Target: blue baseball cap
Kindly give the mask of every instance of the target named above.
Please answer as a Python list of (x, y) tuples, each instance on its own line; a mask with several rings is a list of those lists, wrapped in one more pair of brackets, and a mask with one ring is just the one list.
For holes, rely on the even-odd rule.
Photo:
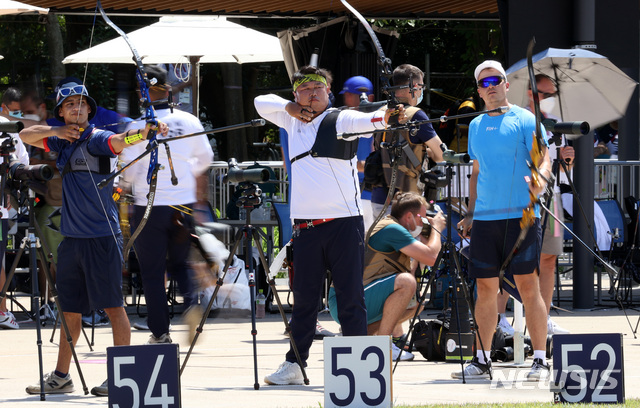
[(371, 81), (365, 77), (361, 76), (355, 76), (346, 80), (344, 84), (343, 88), (340, 94), (347, 92), (355, 94), (360, 94), (364, 92), (368, 95), (373, 93), (373, 85)]
[(86, 88), (78, 78), (69, 77), (64, 79), (69, 82), (60, 81), (56, 89), (56, 105), (53, 112), (55, 119), (62, 119), (59, 115), (59, 110), (64, 100), (73, 95), (81, 95), (87, 102), (91, 110), (88, 115), (88, 120), (90, 120), (96, 115), (97, 109), (97, 105), (94, 99), (90, 97)]

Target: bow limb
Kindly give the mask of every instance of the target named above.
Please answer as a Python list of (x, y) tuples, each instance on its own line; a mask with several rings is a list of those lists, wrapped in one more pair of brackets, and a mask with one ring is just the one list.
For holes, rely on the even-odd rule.
[[(529, 78), (534, 106), (535, 122), (535, 132), (531, 152), (531, 161), (529, 165), (531, 172), (530, 188), (534, 188), (538, 190), (542, 184), (542, 180), (547, 181), (541, 174), (539, 169), (541, 164), (548, 159), (545, 148), (546, 144), (542, 136), (541, 115), (535, 72), (532, 59), (533, 51), (535, 44), (535, 38), (531, 38), (527, 48), (527, 61)], [(499, 283), (501, 292), (505, 272), (514, 257), (522, 244), (529, 230), (535, 224), (535, 207), (539, 200), (538, 196), (530, 189), (529, 193), (530, 201), (528, 205), (523, 211), (523, 215), (520, 221), (520, 225), (521, 231), (511, 251), (502, 264), (499, 273)]]
[[(136, 65), (136, 77), (140, 89), (141, 99), (145, 106), (145, 116), (147, 124), (151, 124), (155, 127), (157, 123), (149, 92), (150, 87), (156, 84), (147, 77), (141, 57), (138, 52), (122, 29), (112, 22), (105, 12), (101, 4), (100, 0), (97, 0), (97, 7), (104, 21), (120, 35), (129, 47), (133, 55), (133, 60)], [(147, 206), (142, 220), (136, 230), (131, 236), (123, 254), (125, 261), (127, 260), (129, 251), (135, 239), (140, 233), (147, 221), (153, 205), (157, 183), (158, 159), (156, 131), (149, 128), (147, 139), (150, 141), (146, 149), (150, 151), (150, 162), (146, 180), (149, 184), (149, 189)]]
[[(362, 14), (345, 0), (341, 0), (342, 4), (358, 19), (365, 29), (370, 37), (378, 55), (378, 62), (380, 69), (379, 75), (383, 91), (387, 96), (387, 109), (395, 109), (398, 104), (395, 93), (390, 84), (390, 79), (393, 74), (393, 68), (392, 61), (385, 54), (381, 44), (375, 32), (369, 23), (362, 15)], [(388, 193), (383, 208), (376, 218), (367, 232), (365, 240), (366, 245), (373, 229), (384, 215), (389, 205), (394, 194), (398, 168), (398, 161), (396, 158), (392, 165), (392, 171)], [(397, 114), (391, 114), (388, 125), (398, 125), (398, 118)]]
[(147, 198), (147, 203), (144, 214), (139, 224), (134, 232), (130, 237), (123, 251), (123, 255), (125, 262), (128, 260), (129, 253), (133, 245), (135, 240), (139, 235), (147, 222), (153, 206), (157, 184), (157, 174), (159, 167), (157, 163), (152, 173), (151, 181), (149, 191)]
[[(378, 55), (380, 70), (380, 80), (382, 84), (382, 90), (388, 95), (388, 108), (390, 109), (395, 107), (398, 103), (395, 95), (395, 91), (391, 88), (390, 79), (393, 74), (393, 67), (391, 59), (387, 58), (380, 42), (369, 22), (352, 6), (345, 0), (341, 0), (342, 4), (357, 18), (366, 30), (372, 41)], [(392, 115), (389, 123), (390, 125), (397, 124), (397, 115)]]

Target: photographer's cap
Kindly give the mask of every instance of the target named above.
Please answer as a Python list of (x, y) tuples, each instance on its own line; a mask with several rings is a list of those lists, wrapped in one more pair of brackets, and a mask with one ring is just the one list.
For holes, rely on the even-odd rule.
[(495, 69), (500, 72), (502, 76), (507, 80), (507, 76), (505, 71), (501, 63), (497, 61), (493, 60), (486, 60), (477, 66), (474, 72), (474, 76), (476, 81), (478, 81), (481, 71), (485, 69), (491, 68)]
[(59, 109), (62, 104), (69, 96), (80, 95), (86, 100), (90, 107), (91, 111), (88, 116), (88, 120), (90, 120), (97, 114), (97, 105), (94, 99), (90, 97), (86, 88), (81, 81), (71, 77), (68, 82), (64, 83), (60, 82), (56, 88), (56, 105), (53, 112), (55, 119), (61, 119), (59, 115)]
[(343, 88), (340, 94), (347, 92), (355, 94), (360, 94), (364, 92), (368, 95), (373, 94), (373, 85), (371, 81), (365, 77), (361, 76), (353, 76), (345, 81)]

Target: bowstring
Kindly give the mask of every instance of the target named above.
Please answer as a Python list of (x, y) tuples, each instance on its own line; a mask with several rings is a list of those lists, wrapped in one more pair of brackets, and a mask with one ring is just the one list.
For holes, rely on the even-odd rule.
[[(113, 239), (117, 246), (119, 246), (118, 239), (111, 223), (111, 219), (110, 219), (104, 203), (101, 197), (93, 174), (90, 168), (88, 160), (82, 148), (81, 147), (80, 151), (82, 155), (90, 177), (92, 185), (100, 203), (102, 210), (110, 230)], [(97, 8), (97, 3), (94, 12), (94, 17), (90, 35), (89, 50), (92, 46), (92, 43), (97, 19), (97, 15), (98, 9)], [(83, 84), (86, 84), (86, 80), (88, 71), (88, 62), (86, 62), (83, 77)], [(79, 120), (80, 110), (78, 110), (78, 116), (76, 122)], [(96, 129), (94, 128), (92, 132)], [(82, 101), (82, 94), (81, 99)], [(96, 108), (97, 110), (97, 103)]]

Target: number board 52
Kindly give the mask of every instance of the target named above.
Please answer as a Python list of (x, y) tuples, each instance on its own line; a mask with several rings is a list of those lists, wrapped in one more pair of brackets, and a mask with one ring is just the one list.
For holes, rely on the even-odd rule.
[(553, 354), (554, 382), (553, 387), (556, 401), (574, 403), (624, 403), (624, 365), (622, 347), (622, 336), (619, 332), (611, 334), (581, 334), (553, 335)]

